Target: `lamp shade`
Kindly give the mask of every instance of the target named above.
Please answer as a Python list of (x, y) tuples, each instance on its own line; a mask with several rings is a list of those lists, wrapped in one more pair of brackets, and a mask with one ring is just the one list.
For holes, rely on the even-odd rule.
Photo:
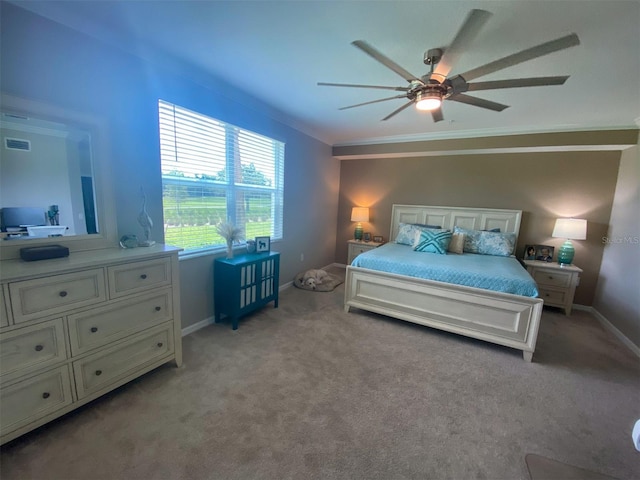
[(368, 222), (369, 220), (369, 208), (365, 207), (352, 207), (351, 221), (356, 222)]
[(552, 237), (579, 240), (585, 240), (587, 231), (587, 219), (560, 218), (557, 219), (553, 230)]

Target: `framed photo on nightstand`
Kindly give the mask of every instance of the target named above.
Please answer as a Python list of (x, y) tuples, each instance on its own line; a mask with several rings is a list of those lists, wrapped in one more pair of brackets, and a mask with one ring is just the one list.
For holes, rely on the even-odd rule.
[(373, 236), (373, 241), (377, 243), (382, 243), (384, 242), (383, 237), (384, 236)]
[(269, 252), (270, 250), (270, 237), (268, 236), (258, 236), (260, 237), (255, 237), (256, 248), (256, 252), (258, 253), (265, 252)]
[(371, 240), (371, 233), (369, 232), (364, 232), (363, 236), (363, 240), (366, 242), (370, 242)]
[(525, 260), (536, 260), (548, 262), (552, 262), (554, 253), (554, 247), (546, 245), (526, 245), (525, 248), (523, 258)]

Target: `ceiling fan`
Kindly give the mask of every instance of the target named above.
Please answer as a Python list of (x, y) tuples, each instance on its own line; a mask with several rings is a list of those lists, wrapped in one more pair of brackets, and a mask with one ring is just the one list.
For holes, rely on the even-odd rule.
[(355, 40), (352, 44), (405, 79), (410, 85), (405, 87), (318, 82), (318, 86), (348, 87), (382, 89), (404, 92), (400, 95), (361, 103), (340, 108), (342, 110), (395, 99), (406, 98), (410, 100), (381, 120), (386, 121), (414, 103), (418, 110), (431, 111), (433, 121), (438, 122), (444, 119), (441, 107), (443, 100), (454, 101), (499, 112), (507, 108), (507, 105), (468, 95), (464, 92), (521, 87), (563, 85), (570, 76), (558, 76), (536, 77), (469, 83), (469, 81), (532, 59), (580, 44), (578, 36), (574, 33), (518, 52), (460, 74), (449, 77), (451, 71), (461, 55), (467, 50), (482, 27), (492, 14), (487, 11), (475, 9), (470, 12), (451, 43), (448, 47), (431, 49), (424, 53), (424, 63), (430, 66), (430, 72), (420, 77), (412, 74), (363, 40)]

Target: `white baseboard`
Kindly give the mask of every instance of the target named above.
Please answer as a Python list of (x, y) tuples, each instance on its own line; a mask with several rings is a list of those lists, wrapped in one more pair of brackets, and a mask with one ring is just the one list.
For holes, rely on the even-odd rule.
[[(215, 319), (212, 315), (212, 317), (207, 318), (196, 323), (183, 328), (181, 332), (182, 332), (182, 337), (186, 336), (196, 331), (206, 327), (215, 323)], [(293, 281), (284, 284), (279, 287), (279, 293), (293, 286)]]
[(186, 336), (196, 331), (206, 327), (215, 323), (215, 319), (212, 315), (212, 317), (207, 318), (196, 323), (188, 326), (182, 329), (182, 337)]
[(587, 311), (593, 314), (606, 330), (610, 332), (637, 356), (640, 357), (640, 347), (635, 344), (616, 327), (603, 315), (593, 307), (574, 304), (572, 308), (579, 310)]

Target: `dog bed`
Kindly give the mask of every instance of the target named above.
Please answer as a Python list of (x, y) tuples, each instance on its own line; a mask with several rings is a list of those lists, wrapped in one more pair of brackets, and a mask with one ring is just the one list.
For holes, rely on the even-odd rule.
[(318, 292), (328, 292), (332, 291), (339, 285), (343, 283), (343, 279), (341, 277), (328, 273), (326, 278), (321, 285), (316, 285), (316, 288), (314, 289), (310, 286), (302, 284), (302, 281), (305, 271), (304, 271), (297, 274), (294, 278), (293, 285), (298, 288), (311, 291)]

